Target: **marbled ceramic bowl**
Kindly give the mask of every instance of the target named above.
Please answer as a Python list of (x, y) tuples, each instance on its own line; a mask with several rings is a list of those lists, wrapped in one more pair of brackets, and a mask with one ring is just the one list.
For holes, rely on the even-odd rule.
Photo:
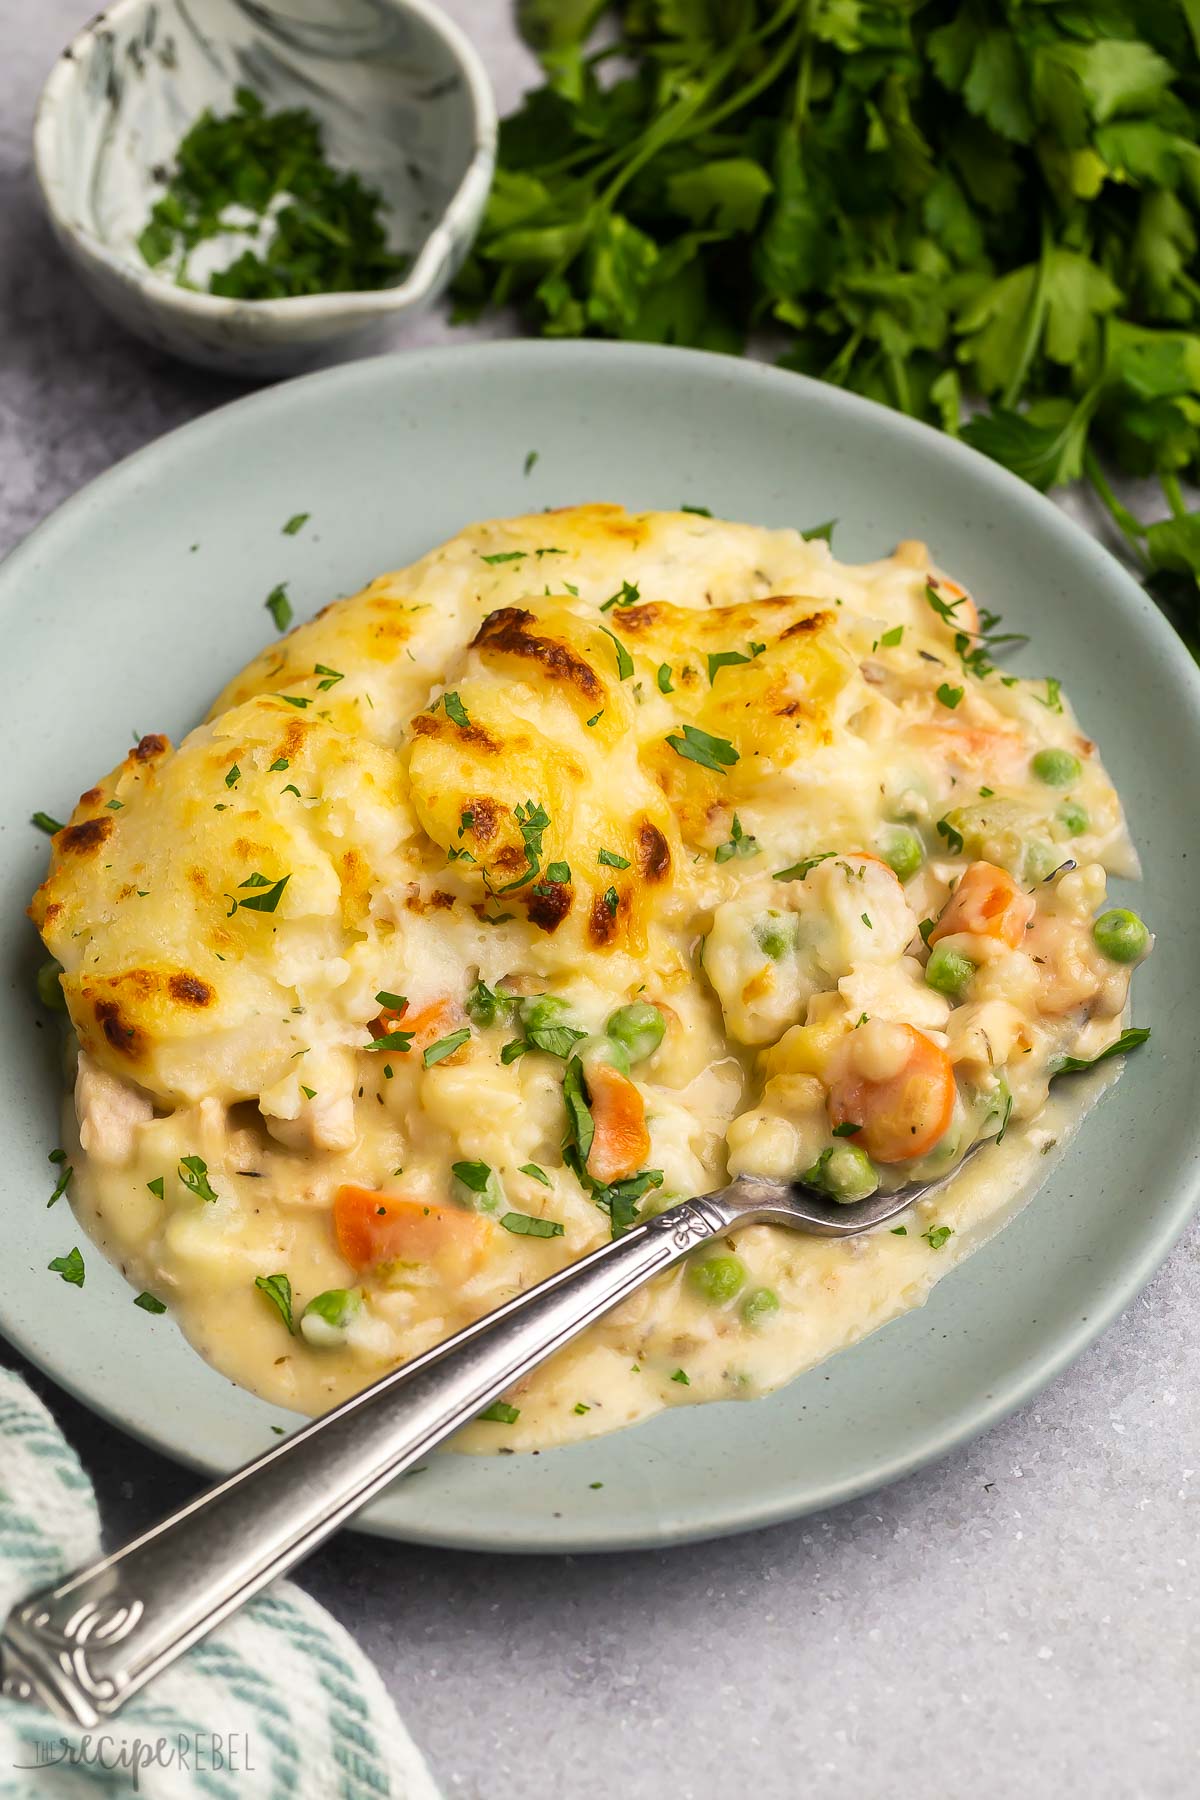
[[(487, 75), (467, 38), (429, 0), (118, 0), (65, 49), (44, 88), (34, 128), (35, 168), (55, 233), (92, 291), (125, 325), (158, 347), (205, 366), (247, 376), (278, 375), (379, 346), (397, 320), (427, 306), (445, 287), (467, 251), (488, 193), (494, 159), (495, 110)], [(238, 85), (252, 87), (270, 110), (303, 105), (319, 117), (330, 162), (355, 171), (385, 199), (389, 248), (409, 257), (402, 279), (382, 289), (259, 301), (236, 300), (189, 288), (147, 265), (136, 244), (180, 139), (206, 107), (227, 113)]]

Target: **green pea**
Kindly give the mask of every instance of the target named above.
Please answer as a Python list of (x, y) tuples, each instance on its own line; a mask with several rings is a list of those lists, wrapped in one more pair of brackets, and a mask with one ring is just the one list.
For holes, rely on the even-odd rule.
[(1133, 963), (1140, 959), (1148, 949), (1150, 937), (1147, 927), (1137, 914), (1127, 909), (1112, 909), (1099, 917), (1093, 924), (1093, 937), (1098, 948), (1104, 956), (1118, 963)]
[(741, 1317), (747, 1325), (758, 1326), (780, 1310), (780, 1300), (775, 1291), (769, 1288), (764, 1287), (753, 1290), (741, 1304)]
[(961, 999), (976, 972), (976, 966), (968, 957), (941, 943), (934, 947), (925, 970), (925, 981), (929, 987), (950, 999)]
[(576, 1044), (574, 1052), (584, 1066), (585, 1074), (598, 1062), (616, 1069), (622, 1074), (628, 1076), (630, 1072), (630, 1056), (623, 1044), (606, 1035), (589, 1035)]
[(47, 1010), (66, 1011), (66, 1004), (61, 985), (62, 967), (55, 959), (48, 959), (39, 966), (36, 977), (36, 990), (39, 1001)]
[(518, 1010), (520, 1020), (525, 1029), (545, 1030), (566, 1023), (571, 1009), (569, 1003), (562, 999), (543, 994), (522, 999), (519, 1003)]
[(769, 912), (756, 922), (754, 928), (755, 938), (763, 952), (773, 960), (780, 960), (796, 947), (798, 933), (798, 922), (794, 915)]
[(634, 1002), (617, 1009), (608, 1020), (605, 1029), (606, 1035), (625, 1050), (631, 1063), (636, 1063), (653, 1054), (662, 1042), (666, 1021), (660, 1009), (651, 1003)]
[(1066, 750), (1052, 747), (1039, 750), (1031, 760), (1031, 770), (1039, 780), (1051, 787), (1068, 787), (1082, 775), (1082, 765), (1078, 757)]
[(1087, 831), (1090, 825), (1089, 816), (1085, 808), (1075, 801), (1067, 800), (1056, 810), (1055, 819), (1070, 836), (1078, 836)]
[(741, 1259), (731, 1254), (706, 1258), (689, 1264), (686, 1274), (688, 1284), (699, 1297), (714, 1305), (724, 1304), (733, 1298), (745, 1283), (747, 1272)]
[(815, 1164), (799, 1178), (804, 1184), (815, 1188), (840, 1202), (849, 1203), (869, 1197), (878, 1187), (878, 1176), (870, 1160), (862, 1149), (847, 1143), (840, 1143), (823, 1150)]
[(361, 1310), (363, 1303), (361, 1289), (329, 1289), (307, 1303), (300, 1320), (300, 1331), (307, 1341), (320, 1347), (331, 1347), (342, 1343), (348, 1326)]
[(909, 880), (920, 868), (924, 859), (924, 847), (918, 834), (905, 826), (894, 826), (881, 833), (876, 841), (881, 857), (903, 883)]

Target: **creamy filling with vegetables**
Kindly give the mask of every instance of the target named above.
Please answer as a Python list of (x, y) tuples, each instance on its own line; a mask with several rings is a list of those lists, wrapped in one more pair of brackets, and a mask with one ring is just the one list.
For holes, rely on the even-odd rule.
[(502, 1402), (468, 1435), (471, 1448), (525, 1447), (603, 1431), (671, 1404), (761, 1394), (907, 1308), (1029, 1192), (1079, 1107), (1050, 1084), (1139, 1039), (1122, 1031), (1131, 970), (1151, 946), (1140, 918), (1106, 905), (1106, 875), (1137, 872), (1118, 799), (1057, 678), (1017, 679), (995, 667), (997, 624), (914, 543), (869, 566), (838, 565), (825, 542), (684, 513), (636, 515), (598, 506), (481, 525), (297, 628), (255, 660), (178, 750), (152, 736), (79, 802), (31, 910), (54, 957), (79, 1046), (68, 1193), (89, 1234), (221, 1370), (281, 1404), (318, 1411), (641, 1219), (743, 1171), (803, 1178), (841, 1201), (952, 1170), (980, 1138), (994, 1140), (946, 1191), (879, 1231), (841, 1245), (748, 1227), (647, 1287)]

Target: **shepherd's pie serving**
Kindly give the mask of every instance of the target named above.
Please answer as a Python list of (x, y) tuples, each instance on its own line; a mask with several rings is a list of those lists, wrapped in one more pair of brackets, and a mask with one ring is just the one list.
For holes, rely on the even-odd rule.
[(473, 1427), (477, 1447), (536, 1445), (613, 1428), (671, 1403), (759, 1395), (909, 1306), (998, 1220), (1064, 1122), (1047, 1103), (1051, 1080), (1141, 1036), (1121, 1031), (1131, 971), (1151, 942), (1135, 913), (1105, 909), (1106, 873), (1137, 873), (1118, 798), (1055, 677), (1021, 680), (993, 666), (996, 625), (916, 541), (867, 566), (837, 564), (826, 542), (684, 512), (635, 514), (595, 505), (483, 524), (299, 626), (256, 658), (178, 748), (150, 735), (78, 802), (31, 912), (55, 959), (77, 1043), (70, 1197), (91, 1235), (140, 1290), (166, 1304), (201, 1352), (235, 1379), (286, 1405), (317, 1412), (644, 1217), (745, 1171), (803, 1178), (844, 1201), (950, 1170), (979, 1138), (996, 1139), (947, 1190), (881, 1230), (842, 1244), (751, 1226), (642, 1290)]

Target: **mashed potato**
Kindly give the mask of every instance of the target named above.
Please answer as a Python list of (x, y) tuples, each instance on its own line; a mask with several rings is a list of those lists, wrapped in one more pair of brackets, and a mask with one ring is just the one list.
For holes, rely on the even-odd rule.
[(763, 1393), (912, 1303), (1001, 1216), (1049, 1139), (1048, 1084), (1067, 1058), (1088, 1063), (1118, 1041), (1131, 969), (1150, 943), (1134, 914), (1104, 913), (1105, 875), (1137, 870), (1117, 796), (1055, 679), (1018, 680), (990, 666), (986, 615), (915, 543), (870, 566), (839, 565), (824, 542), (692, 514), (641, 514), (598, 505), (480, 525), (293, 630), (249, 665), (178, 748), (152, 735), (80, 800), (30, 910), (56, 960), (78, 1047), (71, 1198), (89, 1231), (135, 1284), (168, 1305), (199, 1350), (233, 1377), (286, 1406), (319, 1411), (652, 1212), (745, 1170), (806, 1178), (842, 1200), (949, 1170), (980, 1137), (999, 1139), (946, 1194), (893, 1228), (838, 1245), (753, 1226), (650, 1285), (523, 1385), (498, 1420), (472, 1428), (483, 1447), (536, 1445), (612, 1428), (668, 1404)]

